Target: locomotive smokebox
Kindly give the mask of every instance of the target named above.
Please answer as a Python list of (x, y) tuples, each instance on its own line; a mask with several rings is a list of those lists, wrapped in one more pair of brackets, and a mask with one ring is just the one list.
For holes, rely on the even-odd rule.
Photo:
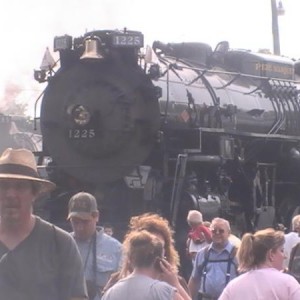
[(41, 108), (41, 128), (44, 139), (44, 146), (56, 164), (62, 167), (66, 173), (84, 182), (101, 183), (110, 182), (121, 178), (129, 173), (147, 158), (157, 139), (160, 118), (157, 92), (150, 79), (137, 64), (126, 64), (121, 61), (110, 58), (98, 61), (79, 60), (70, 67), (60, 69), (50, 80), (45, 92)]

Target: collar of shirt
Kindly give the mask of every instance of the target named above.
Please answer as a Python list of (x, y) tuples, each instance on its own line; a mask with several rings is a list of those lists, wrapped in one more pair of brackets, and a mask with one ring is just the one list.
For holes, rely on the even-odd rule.
[(211, 249), (215, 252), (222, 253), (220, 252), (227, 251), (229, 254), (232, 251), (233, 245), (228, 241), (224, 248), (220, 249), (218, 249), (215, 247), (214, 247), (213, 243), (210, 244), (208, 250), (212, 250)]

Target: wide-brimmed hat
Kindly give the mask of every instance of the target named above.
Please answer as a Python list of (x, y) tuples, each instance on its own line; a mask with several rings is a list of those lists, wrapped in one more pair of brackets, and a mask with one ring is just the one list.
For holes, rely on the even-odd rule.
[(40, 178), (37, 170), (37, 166), (35, 158), (32, 152), (26, 149), (15, 149), (9, 148), (4, 151), (0, 157), (0, 179), (21, 179), (30, 180), (39, 183), (39, 188), (40, 186), (39, 192), (44, 193), (48, 192), (54, 189), (56, 185), (50, 181)]
[(91, 219), (93, 213), (98, 212), (97, 203), (96, 199), (92, 194), (85, 192), (79, 192), (71, 197), (68, 205), (69, 211), (67, 219), (71, 218), (72, 217), (76, 217), (87, 220)]

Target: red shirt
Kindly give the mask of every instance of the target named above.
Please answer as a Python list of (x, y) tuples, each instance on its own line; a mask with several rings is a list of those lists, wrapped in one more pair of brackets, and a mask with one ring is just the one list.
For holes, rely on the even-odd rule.
[(212, 242), (212, 238), (210, 229), (205, 226), (201, 224), (200, 224), (196, 227), (191, 229), (188, 234), (188, 237), (194, 241), (192, 242), (199, 244), (205, 241), (208, 243), (210, 243)]

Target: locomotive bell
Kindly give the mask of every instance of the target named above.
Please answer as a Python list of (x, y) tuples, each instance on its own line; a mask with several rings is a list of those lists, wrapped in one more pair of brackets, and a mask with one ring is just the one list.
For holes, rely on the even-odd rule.
[(95, 36), (90, 36), (92, 37), (87, 37), (84, 41), (85, 48), (84, 52), (80, 58), (81, 59), (102, 59), (103, 57), (99, 50), (99, 45), (100, 47), (101, 42), (100, 38)]

